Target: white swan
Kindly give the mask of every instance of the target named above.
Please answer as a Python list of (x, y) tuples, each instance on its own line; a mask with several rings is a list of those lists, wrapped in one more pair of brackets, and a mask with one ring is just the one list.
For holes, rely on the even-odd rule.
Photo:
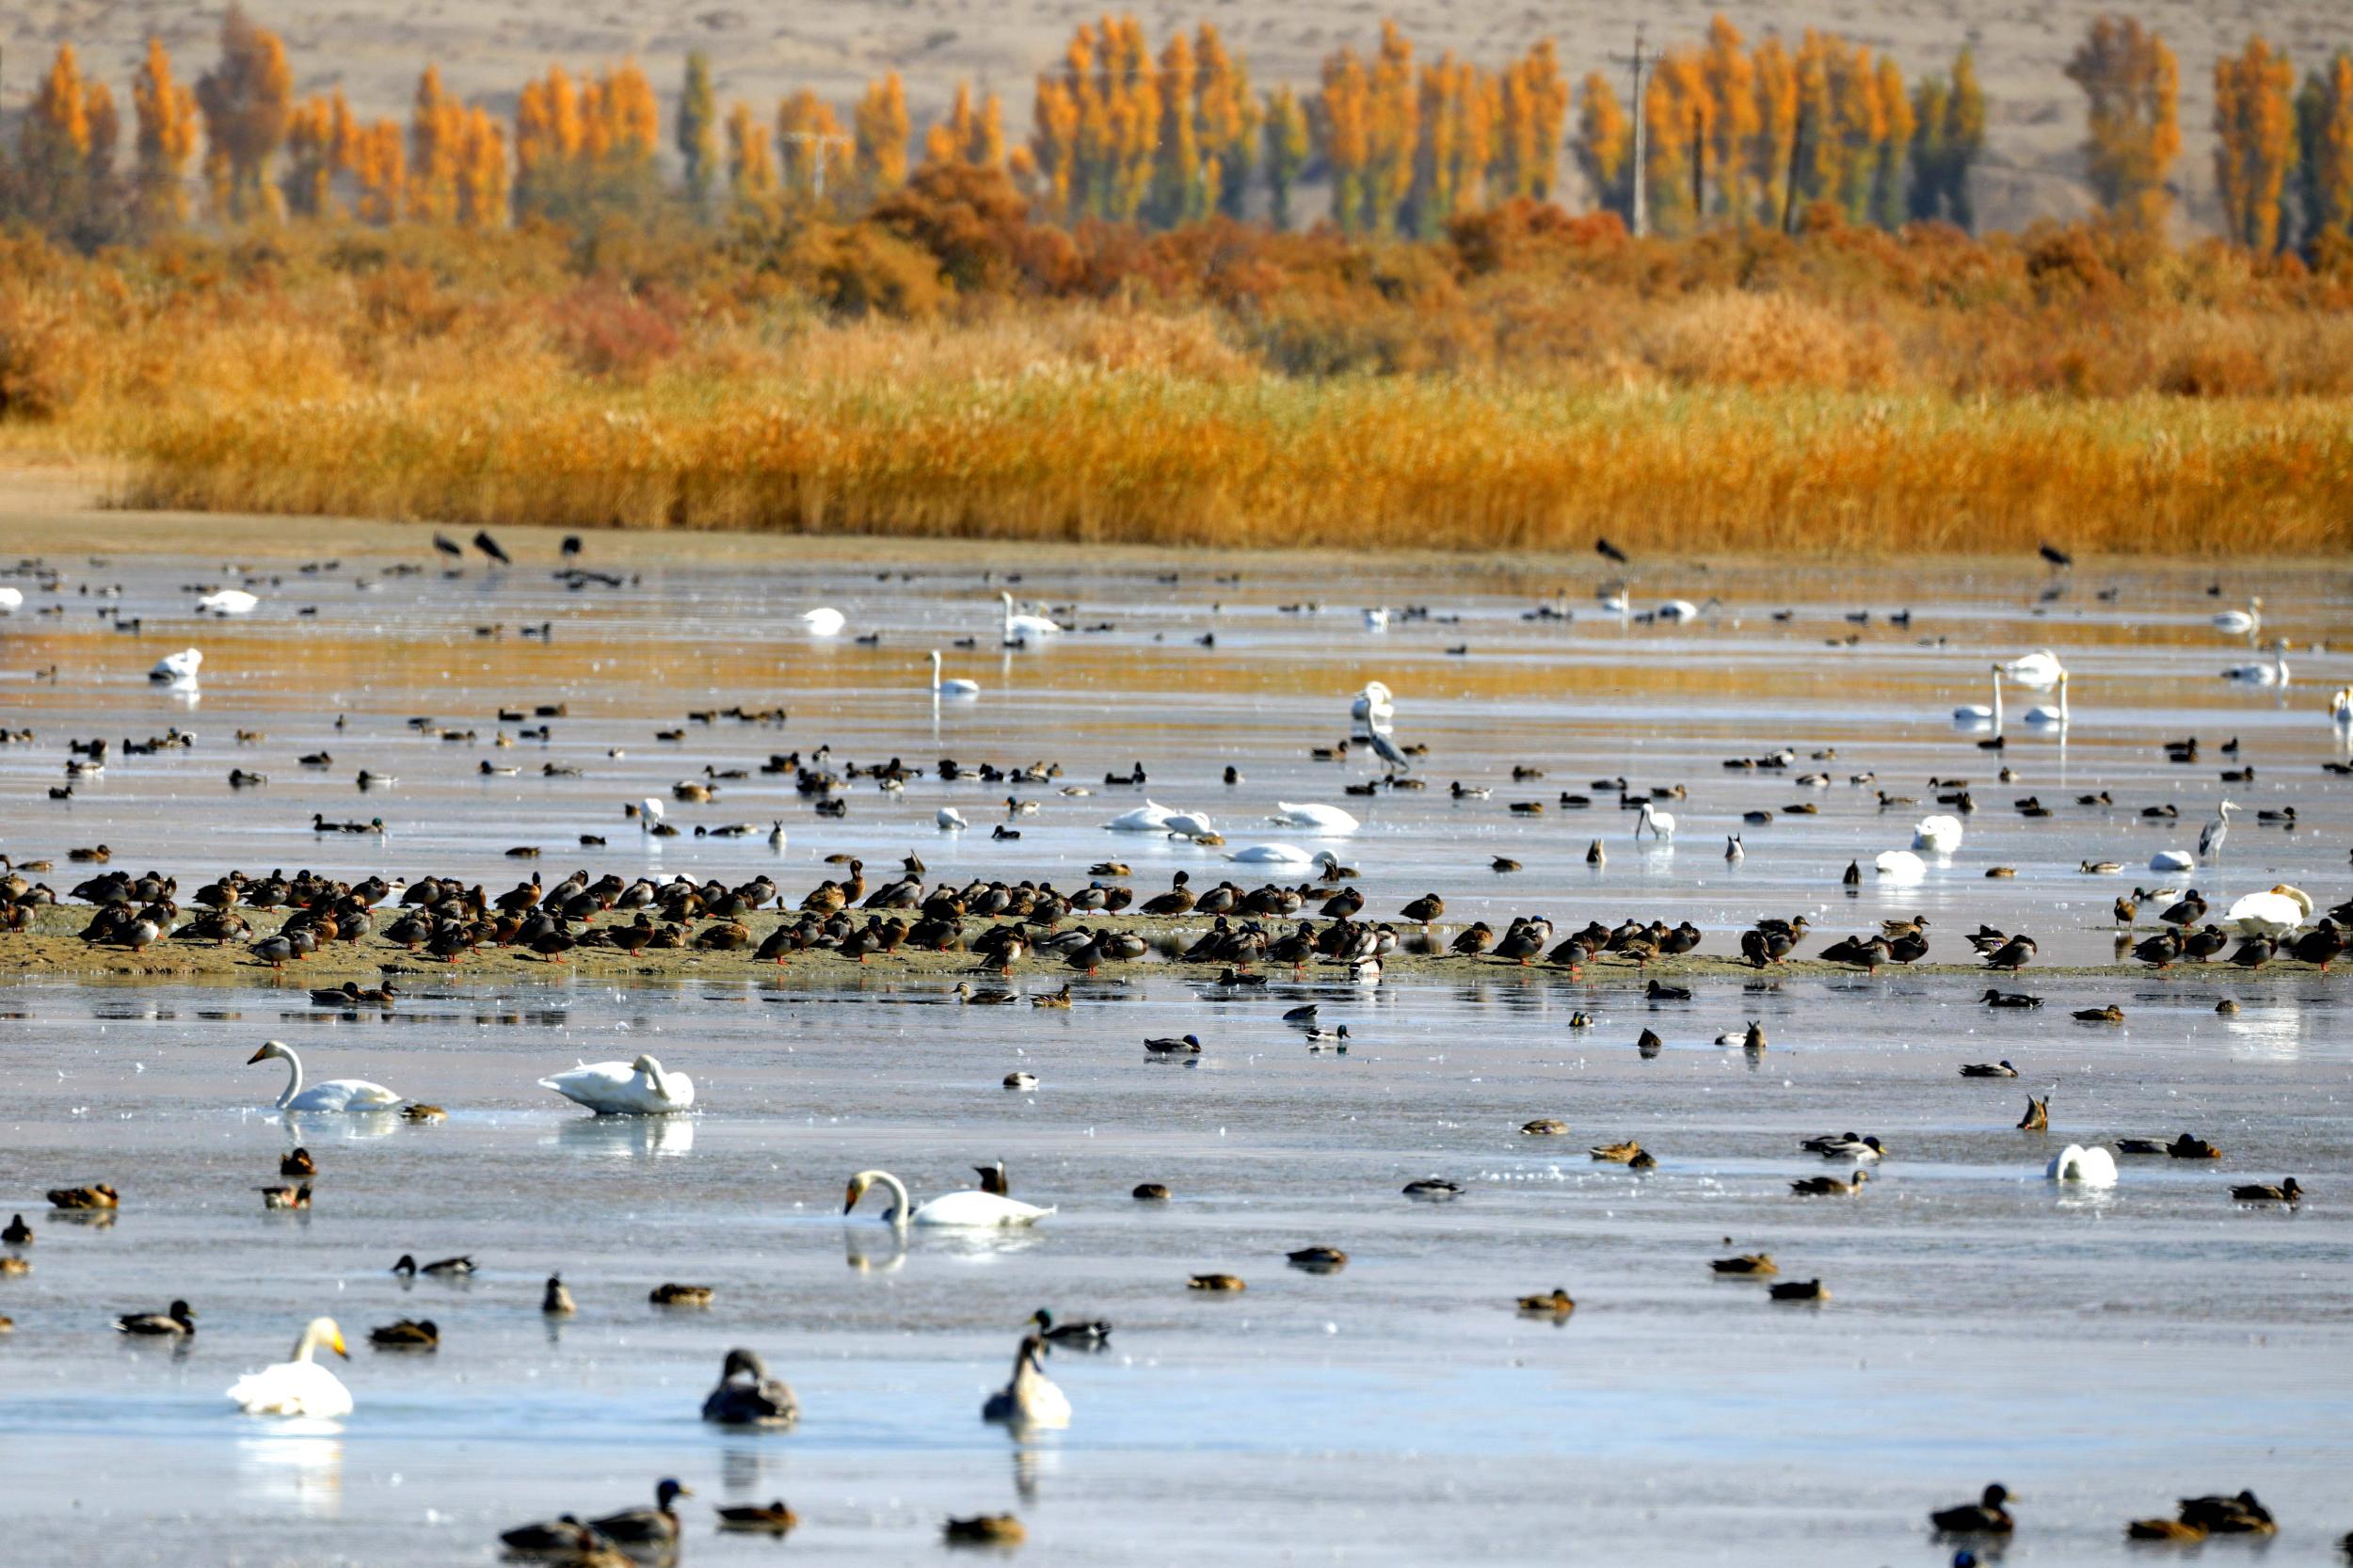
[(936, 824), (941, 831), (960, 831), (968, 827), (968, 823), (957, 808), (943, 805), (936, 810)]
[(2308, 894), (2286, 885), (2276, 885), (2267, 891), (2248, 894), (2234, 902), (2225, 916), (2225, 922), (2243, 936), (2282, 936), (2296, 930), (2312, 918), (2313, 904)]
[(2065, 671), (2055, 652), (2045, 648), (2007, 662), (1999, 666), (2001, 673), (2013, 682), (2031, 690), (2047, 690), (2056, 685)]
[(150, 680), (159, 681), (194, 682), (198, 678), (205, 655), (199, 649), (191, 648), (160, 658), (150, 671)]
[(1630, 584), (1604, 584), (1596, 589), (1596, 599), (1603, 610), (1619, 616), (1623, 619), (1630, 616)]
[(248, 1065), (270, 1060), (282, 1060), (289, 1064), (287, 1086), (275, 1102), (275, 1108), (282, 1112), (366, 1112), (387, 1110), (401, 1104), (403, 1096), (379, 1084), (360, 1080), (328, 1080), (304, 1089), (302, 1066), (295, 1051), (281, 1042), (273, 1040), (261, 1047), (248, 1062)]
[(800, 617), (803, 627), (809, 634), (820, 637), (832, 637), (840, 634), (846, 625), (846, 616), (840, 610), (830, 607), (819, 607), (803, 613)]
[(1363, 610), (1363, 619), (1366, 630), (1376, 632), (1385, 632), (1389, 629), (1391, 613), (1387, 607), (1370, 607)]
[(1879, 873), (1892, 877), (1900, 883), (1918, 882), (1926, 877), (1927, 864), (1919, 856), (1908, 850), (1893, 850), (1881, 853), (1875, 858), (1875, 869)]
[(1174, 836), (1197, 840), (1214, 836), (1216, 831), (1210, 820), (1205, 814), (1188, 811), (1173, 811), (1166, 814), (1163, 830)]
[(260, 601), (252, 593), (233, 588), (224, 588), (199, 599), (196, 607), (199, 613), (224, 616), (248, 614), (256, 608)]
[(1991, 706), (1971, 704), (1957, 706), (1952, 714), (1955, 724), (1962, 726), (1982, 726), (1990, 724), (1998, 730), (2003, 723), (2003, 694), (2001, 665), (1992, 665), (1993, 702)]
[(1169, 810), (1147, 798), (1144, 805), (1123, 813), (1104, 824), (1109, 831), (1165, 833), (1171, 814)]
[(1665, 601), (1657, 608), (1656, 616), (1659, 621), (1679, 622), (1696, 619), (1701, 613), (1699, 606), (1687, 600), (1676, 599)]
[(946, 1193), (918, 1208), (911, 1208), (906, 1187), (894, 1176), (875, 1169), (854, 1174), (847, 1186), (844, 1214), (851, 1213), (870, 1188), (879, 1185), (888, 1192), (892, 1201), (883, 1219), (896, 1229), (913, 1225), (995, 1228), (1029, 1225), (1056, 1211), (1054, 1208), (1040, 1208), (978, 1190), (965, 1190)]
[(664, 812), (664, 804), (659, 797), (642, 797), (637, 815), (641, 831), (649, 832), (662, 822)]
[(1279, 825), (1315, 829), (1321, 836), (1343, 836), (1356, 832), (1360, 825), (1359, 820), (1343, 808), (1322, 804), (1278, 801), (1276, 813), (1267, 820)]
[(1963, 825), (1956, 816), (1940, 814), (1926, 817), (1916, 824), (1911, 848), (1915, 851), (1924, 850), (1936, 855), (1949, 855), (1959, 850), (1962, 841)]
[(2272, 657), (2270, 661), (2233, 665), (2223, 672), (2223, 678), (2234, 683), (2269, 687), (2290, 685), (2290, 670), (2284, 659), (2285, 639), (2276, 639), (2271, 646)]
[(1351, 714), (1358, 736), (1368, 736), (1374, 732), (1386, 733), (1394, 719), (1393, 693), (1385, 683), (1376, 680), (1369, 682), (1353, 699)]
[(1000, 593), (1002, 605), (1002, 642), (1007, 646), (1017, 646), (1031, 637), (1056, 634), (1063, 630), (1056, 622), (1044, 616), (1027, 613), (1017, 613), (1011, 593)]
[(1672, 840), (1675, 830), (1675, 818), (1671, 814), (1657, 811), (1650, 802), (1646, 801), (1641, 805), (1635, 835), (1639, 841), (1646, 826), (1656, 839), (1662, 841)]
[(2250, 634), (2260, 628), (2263, 600), (2260, 596), (2250, 598), (2246, 610), (2233, 610), (2217, 613), (2211, 617), (2211, 623), (2218, 631), (2232, 634)]
[(2066, 728), (2071, 723), (2069, 697), (2070, 675), (2062, 670), (2057, 685), (2058, 703), (2057, 707), (2037, 706), (2029, 709), (2024, 716), (2024, 722), (2030, 727)]
[(2195, 869), (2197, 862), (2191, 855), (2178, 850), (2163, 850), (2153, 854), (2148, 864), (2150, 870), (2161, 872), (2186, 872)]
[(242, 1377), (227, 1391), (227, 1397), (246, 1414), (321, 1417), (334, 1417), (349, 1414), (355, 1406), (350, 1391), (332, 1372), (313, 1362), (314, 1352), (324, 1347), (347, 1359), (348, 1352), (338, 1326), (331, 1318), (320, 1317), (309, 1321), (296, 1344), (289, 1361), (269, 1366)]
[(10, 586), (0, 585), (0, 615), (12, 614), (22, 607), (24, 600), (24, 595), (21, 589)]
[(1317, 865), (1321, 866), (1337, 865), (1337, 858), (1328, 851), (1319, 851), (1312, 855), (1297, 846), (1279, 841), (1248, 846), (1225, 857), (1228, 860), (1239, 863), (1301, 866)]
[(611, 1061), (591, 1064), (583, 1063), (573, 1069), (538, 1080), (538, 1084), (600, 1114), (660, 1114), (683, 1111), (694, 1105), (695, 1092), (691, 1079), (686, 1074), (668, 1072), (650, 1054), (640, 1054), (631, 1062)]
[(2119, 1169), (2110, 1151), (2102, 1146), (2087, 1146), (2070, 1144), (2048, 1162), (2045, 1173), (2046, 1179), (2103, 1188), (2116, 1186)]
[(1069, 1426), (1072, 1411), (1067, 1396), (1043, 1374), (1041, 1358), (1046, 1345), (1041, 1336), (1026, 1335), (1017, 1351), (1013, 1376), (1008, 1385), (984, 1400), (983, 1420), (1030, 1428), (1060, 1430)]
[(978, 682), (964, 679), (950, 679), (943, 680), (941, 677), (942, 654), (936, 649), (929, 654), (932, 675), (930, 690), (937, 696), (952, 697), (976, 697), (982, 690)]

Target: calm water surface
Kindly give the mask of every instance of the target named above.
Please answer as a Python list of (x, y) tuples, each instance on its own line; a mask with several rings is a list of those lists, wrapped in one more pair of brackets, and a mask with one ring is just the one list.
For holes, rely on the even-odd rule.
[[(2353, 1032), (2340, 978), (2253, 976), (2235, 1017), (2159, 977), (2045, 979), (2041, 1015), (1986, 1014), (1959, 979), (1705, 982), (1686, 1004), (1535, 974), (1289, 986), (1236, 1001), (1163, 965), (1085, 984), (1071, 1013), (953, 1009), (936, 981), (807, 966), (756, 984), (472, 986), (430, 977), (392, 1018), (312, 1014), (285, 984), (0, 986), (0, 1204), (38, 1225), (30, 1275), (0, 1280), (0, 1453), (24, 1561), (421, 1564), (491, 1560), (498, 1529), (531, 1517), (635, 1505), (662, 1474), (688, 1482), (693, 1561), (933, 1560), (946, 1513), (1016, 1510), (1035, 1562), (1636, 1560), (1943, 1562), (1924, 1515), (1999, 1478), (2025, 1498), (2011, 1562), (2125, 1561), (2120, 1525), (2189, 1493), (2253, 1486), (2284, 1522), (2266, 1561), (2321, 1562), (2353, 1518), (2344, 1489), (2353, 1394)], [(1342, 846), (1377, 910), (1435, 888), (1461, 915), (1689, 916), (1721, 939), (1760, 914), (1807, 912), (1834, 933), (1904, 910), (2033, 930), (2048, 961), (2106, 962), (2108, 904), (2157, 847), (2187, 847), (2224, 791), (2246, 807), (2219, 866), (2190, 877), (2219, 899), (2288, 879), (2330, 904), (2345, 896), (2349, 808), (2323, 701), (2353, 659), (2292, 649), (2286, 692), (2233, 688), (2216, 672), (2254, 656), (2206, 618), (2251, 591), (2298, 645), (2353, 632), (2345, 576), (2156, 571), (2092, 578), (2045, 604), (2041, 574), (1657, 568), (1636, 599), (1721, 597), (1721, 614), (1688, 629), (1621, 625), (1574, 579), (1433, 571), (1338, 586), (1306, 568), (1075, 574), (1003, 560), (1085, 632), (1018, 653), (994, 647), (995, 584), (939, 567), (887, 583), (789, 543), (760, 568), (636, 561), (634, 585), (568, 592), (523, 535), (512, 571), (386, 578), (380, 559), (267, 584), (249, 621), (198, 624), (185, 586), (240, 581), (210, 560), (55, 558), (68, 582), (0, 625), (0, 703), (39, 739), (0, 749), (0, 849), (24, 859), (107, 841), (119, 864), (201, 878), (232, 866), (513, 879), (508, 846), (544, 844), (547, 867), (816, 881), (825, 854), (923, 854), (935, 875), (1043, 874), (1066, 883), (1115, 853), (1147, 890), (1217, 855), (1099, 831), (1137, 792), (1038, 791), (1017, 843), (934, 830), (937, 805), (997, 821), (1004, 791), (929, 780), (822, 821), (778, 778), (736, 781), (675, 822), (785, 821), (791, 840), (641, 838), (618, 808), (678, 779), (831, 743), (837, 760), (1060, 760), (1078, 782), (1143, 760), (1155, 800), (1209, 811), (1239, 846), (1276, 799), (1345, 802), (1367, 824)], [(846, 1176), (880, 1164), (928, 1197), (1001, 1155), (1022, 1197), (1060, 1210), (1028, 1236), (910, 1238), (838, 1211)], [(235, 1416), (220, 1392), (325, 1311), (354, 1339), (352, 1417), (312, 1429)], [(1053, 1356), (1074, 1425), (1018, 1444), (977, 1416), (1036, 1306), (1117, 1324), (1108, 1352)], [(2075, 671), (2066, 744), (2014, 728), (2004, 759), (1949, 722), (1994, 660), (2049, 646)], [(700, 1113), (655, 1124), (596, 1122), (533, 1086), (548, 1071), (648, 1048), (697, 1079)], [(1859, 775), (1926, 802), (1929, 776), (1973, 780), (1967, 843), (1921, 887), (1839, 896), (1837, 871), (1906, 840), (1920, 806), (1881, 813)], [(443, 1127), (274, 1116), (279, 1068), (240, 1064), (264, 1037), (295, 1044), (314, 1075), (365, 1076), (452, 1109)], [(1373, 677), (1398, 689), (1400, 738), (1430, 744), (1428, 793), (1343, 797), (1363, 768), (1306, 758), (1345, 732), (1347, 695)], [(792, 1433), (729, 1437), (696, 1419), (724, 1351), (760, 1350), (807, 1412)], [(2188, 1129), (2223, 1146), (2219, 1164), (2131, 1160), (2113, 1192), (2066, 1194), (2040, 1176), (2057, 1143)], [(1614, 801), (1518, 820), (1505, 807), (1616, 776), (1688, 789), (1673, 850), (1636, 850)], [(145, 737), (176, 723), (200, 738), (48, 801), (68, 734)], [(1854, 1128), (1895, 1149), (1860, 1198), (1799, 1200), (1785, 1183), (1831, 1169), (1795, 1141)], [(1758, 1249), (1833, 1291), (1824, 1307), (1775, 1307), (1705, 1261)], [(703, 1504), (783, 1496), (807, 1521), (786, 1544), (713, 1535)], [(184, 1353), (118, 1340), (108, 1317), (182, 1296), (202, 1320)], [(264, 1215), (253, 1193), (297, 1140), (323, 1167), (310, 1215)], [(109, 1226), (48, 1214), (43, 1189), (104, 1179), (126, 1194)], [(1350, 1054), (1312, 1054), (1276, 1016), (1303, 999), (1353, 1027)], [(373, 1353), (364, 1330), (407, 1314), (441, 1324), (435, 1356)], [(397, 1254), (476, 1256), (471, 1283), (404, 1285), (385, 1271)], [(2296, 1174), (2315, 1194), (2293, 1213), (2233, 1207), (2226, 1186)], [(150, 688), (146, 665), (190, 643), (208, 652), (200, 697)], [(500, 706), (562, 701), (550, 740), (496, 748)], [(816, 643), (784, 628), (822, 602), (881, 644)], [(936, 645), (984, 696), (934, 705), (920, 655)], [(1196, 1067), (1144, 1061), (1142, 1036), (1193, 1030), (1210, 1043)], [(714, 1285), (710, 1311), (658, 1313), (645, 1293), (664, 1279)], [(1510, 1298), (1561, 1285), (1580, 1303), (1565, 1324), (1516, 1317)], [(687, 709), (786, 706), (783, 726), (687, 725)], [(536, 1310), (541, 1280), (560, 1269), (583, 1310), (555, 1330)], [(311, 835), (312, 811), (386, 819), (384, 840)], [(1314, 1241), (1352, 1254), (1335, 1276), (1287, 1270), (1283, 1252)], [(1761, 1064), (1707, 1043), (1753, 1017), (1773, 1040)], [(2054, 1086), (2052, 1137), (2015, 1131), (2025, 1091)], [(1583, 1155), (1626, 1137), (1660, 1157), (1645, 1176)], [(1451, 1206), (1411, 1204), (1398, 1188), (1436, 1174), (1470, 1189)], [(1356, 612), (1381, 600), (1434, 612), (1374, 635)], [(1780, 776), (1721, 767), (1785, 744), (1801, 762)], [(76, 590), (87, 582), (144, 628), (110, 632)], [(2015, 1059), (2022, 1082), (1961, 1080), (1961, 1062)], [(1212, 1268), (1248, 1279), (1238, 1298), (1182, 1288)], [(2088, 1029), (2064, 1013), (2113, 1000), (2128, 1024)], [(1743, 827), (1739, 814), (1801, 800), (1821, 812)], [(2168, 764), (2159, 737), (2204, 740), (2199, 767)], [(1565, 585), (1569, 624), (1521, 617)], [(1569, 1122), (1566, 1140), (1517, 1135), (1538, 1114)], [(232, 797), (232, 765), (274, 780)]]

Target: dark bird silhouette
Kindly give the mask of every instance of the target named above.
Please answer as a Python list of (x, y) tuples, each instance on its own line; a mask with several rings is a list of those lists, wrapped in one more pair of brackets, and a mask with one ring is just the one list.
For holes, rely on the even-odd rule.
[(1597, 537), (1594, 546), (1596, 552), (1614, 563), (1628, 564), (1630, 559), (1622, 550), (1605, 537)]
[(2054, 567), (2063, 568), (2073, 568), (2073, 555), (2046, 541), (2040, 544), (2039, 552), (2041, 558)]
[(581, 552), (584, 542), (579, 535), (573, 534), (565, 536), (561, 544), (561, 554), (568, 559), (578, 556)]
[(433, 536), (433, 546), (440, 553), (452, 558), (462, 558), (464, 549), (458, 543), (437, 532)]
[(504, 549), (487, 530), (478, 530), (472, 540), (473, 546), (494, 562), (503, 565), (512, 564), (510, 558)]

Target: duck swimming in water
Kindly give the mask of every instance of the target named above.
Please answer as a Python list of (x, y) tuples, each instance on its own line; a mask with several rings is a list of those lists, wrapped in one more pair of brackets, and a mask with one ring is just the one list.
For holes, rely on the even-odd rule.
[(724, 1360), (721, 1380), (703, 1402), (701, 1414), (703, 1420), (723, 1426), (773, 1428), (790, 1426), (798, 1418), (797, 1401), (788, 1384), (768, 1375), (764, 1363), (755, 1352), (742, 1348), (730, 1350)]
[(1999, 1482), (1986, 1486), (1977, 1503), (1961, 1505), (1933, 1512), (1929, 1518), (1937, 1532), (1945, 1534), (2010, 1534), (2015, 1524), (2005, 1506), (2010, 1496)]

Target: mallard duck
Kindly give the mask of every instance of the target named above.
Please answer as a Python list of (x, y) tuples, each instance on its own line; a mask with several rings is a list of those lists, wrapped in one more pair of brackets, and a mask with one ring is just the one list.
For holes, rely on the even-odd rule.
[(2041, 1131), (2049, 1129), (2048, 1110), (2050, 1097), (2047, 1094), (2041, 1097), (2029, 1096), (2027, 1107), (2018, 1125), (2019, 1130)]
[(2181, 1521), (2217, 1534), (2275, 1534), (2277, 1526), (2269, 1511), (2248, 1490), (2233, 1496), (2210, 1496), (2178, 1500), (2178, 1516)]
[(1441, 1178), (1422, 1178), (1407, 1183), (1401, 1190), (1405, 1196), (1424, 1201), (1448, 1201), (1459, 1196), (1464, 1190), (1458, 1183)]
[(1839, 1135), (1825, 1135), (1804, 1140), (1801, 1146), (1807, 1151), (1817, 1153), (1827, 1159), (1849, 1159), (1858, 1160), (1879, 1160), (1886, 1152), (1880, 1139), (1874, 1134), (1858, 1138), (1852, 1131)]
[(1170, 1200), (1170, 1189), (1163, 1184), (1155, 1182), (1140, 1183), (1131, 1190), (1131, 1197), (1137, 1201), (1153, 1202), (1165, 1202)]
[(2166, 1147), (2167, 1155), (2176, 1159), (2217, 1159), (2222, 1156), (2218, 1147), (2204, 1140), (2185, 1132)]
[(1637, 1156), (1643, 1152), (1638, 1142), (1627, 1141), (1612, 1144), (1593, 1146), (1589, 1149), (1590, 1158), (1597, 1161), (1629, 1162)]
[(1204, 1048), (1196, 1035), (1189, 1034), (1180, 1037), (1145, 1038), (1144, 1048), (1148, 1052), (1156, 1054), (1198, 1054)]
[(1859, 1168), (1853, 1172), (1849, 1179), (1845, 1182), (1832, 1176), (1817, 1176), (1792, 1181), (1788, 1184), (1791, 1192), (1799, 1195), (1855, 1195), (1871, 1175), (1868, 1170)]
[(312, 1176), (317, 1174), (315, 1162), (306, 1147), (298, 1146), (280, 1160), (279, 1174), (284, 1176)]
[(63, 1210), (116, 1210), (119, 1207), (119, 1195), (110, 1185), (101, 1183), (78, 1188), (49, 1190), (45, 1194), (52, 1208)]
[(1188, 1288), (1194, 1291), (1212, 1292), (1237, 1292), (1246, 1289), (1246, 1283), (1237, 1275), (1222, 1272), (1207, 1272), (1191, 1275), (1188, 1280)]
[(0, 1230), (0, 1242), (14, 1246), (30, 1244), (35, 1239), (34, 1229), (27, 1225), (20, 1213), (14, 1213), (10, 1223), (4, 1230)]
[(412, 1279), (419, 1274), (448, 1279), (469, 1276), (476, 1271), (476, 1266), (470, 1254), (441, 1259), (420, 1266), (411, 1254), (403, 1254), (389, 1272)]
[(792, 1425), (798, 1416), (797, 1401), (788, 1384), (770, 1377), (761, 1358), (754, 1351), (740, 1348), (730, 1350), (724, 1358), (721, 1381), (707, 1397), (700, 1410), (703, 1421), (736, 1427), (779, 1428)]
[(1517, 1309), (1523, 1313), (1564, 1316), (1574, 1311), (1576, 1304), (1564, 1288), (1557, 1288), (1549, 1293), (1518, 1297), (1516, 1301)]
[(510, 1556), (549, 1560), (562, 1564), (567, 1568), (626, 1568), (634, 1560), (574, 1515), (566, 1513), (553, 1520), (536, 1522), (502, 1532), (501, 1538)]
[(13, 1256), (0, 1256), (0, 1277), (18, 1277), (30, 1273), (32, 1266), (28, 1260)]
[(1570, 1128), (1566, 1122), (1556, 1118), (1545, 1117), (1534, 1119), (1523, 1124), (1519, 1129), (1521, 1134), (1527, 1136), (1561, 1136), (1569, 1134)]
[(2111, 1003), (2100, 1008), (2074, 1010), (2071, 1016), (2075, 1021), (2098, 1023), (2121, 1023), (2124, 1021), (2124, 1015), (2121, 1006)]
[(713, 1299), (714, 1291), (712, 1287), (668, 1282), (658, 1286), (649, 1293), (648, 1300), (652, 1304), (666, 1306), (709, 1306)]
[(1985, 1488), (1978, 1502), (1935, 1511), (1929, 1516), (1937, 1532), (1947, 1534), (2011, 1533), (2014, 1522), (2004, 1506), (2010, 1496), (2000, 1483), (1993, 1483)]
[(779, 1498), (766, 1505), (734, 1505), (718, 1507), (716, 1511), (721, 1529), (748, 1533), (785, 1534), (797, 1526), (799, 1517)]
[(1970, 1064), (1962, 1065), (1960, 1070), (1960, 1076), (1966, 1078), (1987, 1078), (2014, 1079), (2019, 1076), (2018, 1071), (2007, 1058), (1993, 1064)]
[(1312, 1272), (1332, 1272), (1345, 1267), (1349, 1260), (1348, 1255), (1340, 1249), (1323, 1245), (1313, 1245), (1286, 1253), (1287, 1262), (1292, 1267)]
[(1070, 986), (1066, 982), (1059, 991), (1032, 997), (1030, 1001), (1033, 1007), (1069, 1009), (1072, 1005), (1072, 992)]
[(568, 1316), (576, 1313), (576, 1304), (570, 1293), (558, 1275), (551, 1274), (547, 1280), (541, 1305), (542, 1314), (552, 1316)]
[(1656, 1158), (1646, 1150), (1638, 1149), (1636, 1153), (1625, 1162), (1630, 1170), (1643, 1171), (1656, 1168), (1657, 1164)]
[(411, 1320), (404, 1318), (391, 1324), (372, 1329), (369, 1336), (370, 1343), (378, 1350), (421, 1351), (438, 1351), (439, 1336), (437, 1327), (431, 1320)]
[(1711, 1269), (1718, 1274), (1735, 1276), (1759, 1276), (1775, 1274), (1779, 1271), (1770, 1254), (1760, 1253), (1711, 1260)]
[(677, 1497), (694, 1496), (691, 1490), (673, 1479), (664, 1478), (656, 1486), (656, 1503), (653, 1507), (629, 1510), (588, 1522), (591, 1529), (617, 1544), (675, 1544), (680, 1538), (682, 1526), (672, 1505)]
[(266, 1210), (306, 1210), (312, 1207), (312, 1189), (308, 1181), (296, 1186), (271, 1186), (259, 1189)]
[(2294, 1204), (2299, 1201), (2304, 1192), (2296, 1177), (2290, 1176), (2278, 1185), (2252, 1184), (2233, 1186), (2232, 1197), (2238, 1202), (2265, 1202)]
[(403, 1120), (415, 1124), (425, 1124), (444, 1121), (448, 1118), (445, 1109), (437, 1105), (419, 1103), (413, 1103), (403, 1108), (401, 1113)]
[(1112, 1330), (1110, 1321), (1099, 1320), (1057, 1323), (1048, 1310), (1041, 1307), (1030, 1318), (1040, 1337), (1051, 1346), (1098, 1349), (1106, 1345)]
[(1801, 1282), (1792, 1281), (1776, 1283), (1769, 1287), (1769, 1297), (1775, 1301), (1827, 1301), (1831, 1296), (1818, 1278)]
[(183, 1337), (191, 1336), (196, 1331), (195, 1316), (185, 1300), (173, 1300), (167, 1311), (160, 1313), (126, 1314), (115, 1318), (116, 1332), (128, 1336)]
[(977, 1544), (1001, 1546), (1018, 1544), (1026, 1540), (1026, 1529), (1015, 1514), (1004, 1514), (950, 1517), (943, 1527), (944, 1539), (951, 1544)]

